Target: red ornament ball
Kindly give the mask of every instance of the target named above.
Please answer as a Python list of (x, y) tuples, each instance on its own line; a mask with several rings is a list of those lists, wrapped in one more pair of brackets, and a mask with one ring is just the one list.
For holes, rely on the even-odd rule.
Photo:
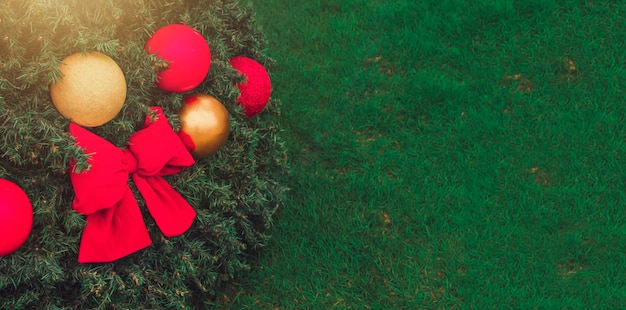
[(230, 59), (231, 66), (245, 76), (245, 81), (237, 85), (240, 91), (240, 95), (237, 102), (243, 106), (247, 117), (251, 117), (261, 112), (266, 106), (269, 100), (272, 91), (270, 78), (268, 72), (261, 64), (254, 60), (243, 56), (237, 56)]
[(12, 182), (5, 179), (0, 179), (0, 256), (8, 255), (18, 249), (27, 239), (31, 231), (33, 222), (33, 212), (31, 203), (27, 195), (19, 186)]
[(157, 30), (150, 39), (146, 42), (145, 49), (148, 53), (155, 54), (169, 63), (168, 68), (163, 70), (158, 73), (158, 77), (157, 86), (165, 91), (176, 92), (185, 92), (193, 89), (199, 85), (206, 77), (209, 71), (211, 60), (211, 54), (208, 44), (202, 35), (197, 31), (191, 27), (180, 24), (170, 24)]

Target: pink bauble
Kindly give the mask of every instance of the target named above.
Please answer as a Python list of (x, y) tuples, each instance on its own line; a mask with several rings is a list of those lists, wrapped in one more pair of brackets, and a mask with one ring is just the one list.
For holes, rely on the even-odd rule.
[(19, 186), (12, 182), (5, 179), (0, 179), (0, 256), (5, 256), (15, 251), (26, 241), (31, 231), (33, 223), (33, 211), (31, 203), (27, 195)]
[(230, 59), (231, 66), (245, 76), (245, 80), (237, 85), (240, 91), (240, 95), (237, 100), (238, 103), (243, 106), (247, 117), (251, 117), (261, 112), (266, 106), (270, 98), (271, 92), (272, 91), (270, 78), (268, 73), (264, 66), (252, 59), (241, 56), (237, 56)]
[(170, 24), (157, 30), (150, 39), (146, 42), (145, 49), (148, 53), (155, 54), (169, 63), (168, 68), (159, 72), (158, 77), (157, 86), (164, 90), (174, 92), (184, 92), (189, 91), (201, 84), (208, 74), (211, 62), (211, 55), (209, 46), (203, 36), (196, 30), (188, 26), (180, 24)]

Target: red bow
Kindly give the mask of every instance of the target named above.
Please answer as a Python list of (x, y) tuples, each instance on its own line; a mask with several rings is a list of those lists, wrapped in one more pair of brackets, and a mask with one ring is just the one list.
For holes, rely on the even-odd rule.
[(194, 164), (194, 159), (169, 124), (160, 107), (151, 107), (157, 115), (147, 115), (143, 128), (130, 136), (128, 148), (124, 149), (117, 148), (109, 142), (76, 124), (70, 124), (70, 134), (75, 137), (76, 143), (90, 155), (89, 162), (91, 167), (88, 171), (80, 173), (73, 172), (74, 164), (70, 168), (70, 176), (75, 192), (73, 208), (77, 213), (86, 215), (87, 224), (83, 231), (78, 258), (79, 263), (111, 262), (149, 246), (151, 241), (137, 202), (128, 184), (128, 178), (130, 174), (146, 203), (147, 208), (164, 235), (170, 237), (179, 235), (188, 230), (195, 218), (196, 212), (182, 196), (172, 188), (162, 176), (178, 173), (183, 169)]

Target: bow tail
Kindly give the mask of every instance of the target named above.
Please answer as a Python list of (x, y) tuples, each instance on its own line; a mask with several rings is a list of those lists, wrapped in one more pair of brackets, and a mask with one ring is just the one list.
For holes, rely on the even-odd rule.
[(151, 240), (144, 222), (141, 212), (133, 195), (130, 189), (128, 189), (116, 207), (103, 210), (87, 215), (86, 219), (87, 224), (82, 233), (81, 243), (78, 258), (79, 263), (97, 263), (110, 262), (126, 256), (147, 247), (151, 245)]
[(190, 204), (160, 176), (141, 176), (133, 174), (133, 180), (140, 192), (146, 202), (146, 206), (158, 226), (165, 236), (172, 237), (180, 235), (186, 232), (191, 226), (196, 216), (196, 212)]

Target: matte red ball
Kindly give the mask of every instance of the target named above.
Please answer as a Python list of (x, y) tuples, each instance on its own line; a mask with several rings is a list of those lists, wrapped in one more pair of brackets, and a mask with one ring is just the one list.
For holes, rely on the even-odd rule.
[(5, 256), (17, 250), (27, 239), (31, 231), (33, 223), (33, 211), (31, 203), (27, 195), (19, 186), (12, 182), (5, 179), (0, 179), (0, 256)]
[(209, 46), (205, 39), (198, 31), (191, 27), (180, 24), (171, 24), (158, 29), (146, 43), (145, 48), (148, 53), (155, 54), (169, 63), (168, 68), (163, 70), (158, 73), (158, 77), (157, 86), (164, 90), (172, 92), (185, 92), (193, 89), (203, 82), (209, 72), (211, 61), (211, 55)]
[(256, 61), (247, 57), (237, 56), (230, 59), (231, 66), (245, 76), (245, 81), (237, 85), (240, 91), (240, 95), (237, 102), (243, 106), (247, 117), (251, 117), (261, 112), (266, 106), (270, 98), (271, 92), (272, 91), (270, 78), (266, 68)]

